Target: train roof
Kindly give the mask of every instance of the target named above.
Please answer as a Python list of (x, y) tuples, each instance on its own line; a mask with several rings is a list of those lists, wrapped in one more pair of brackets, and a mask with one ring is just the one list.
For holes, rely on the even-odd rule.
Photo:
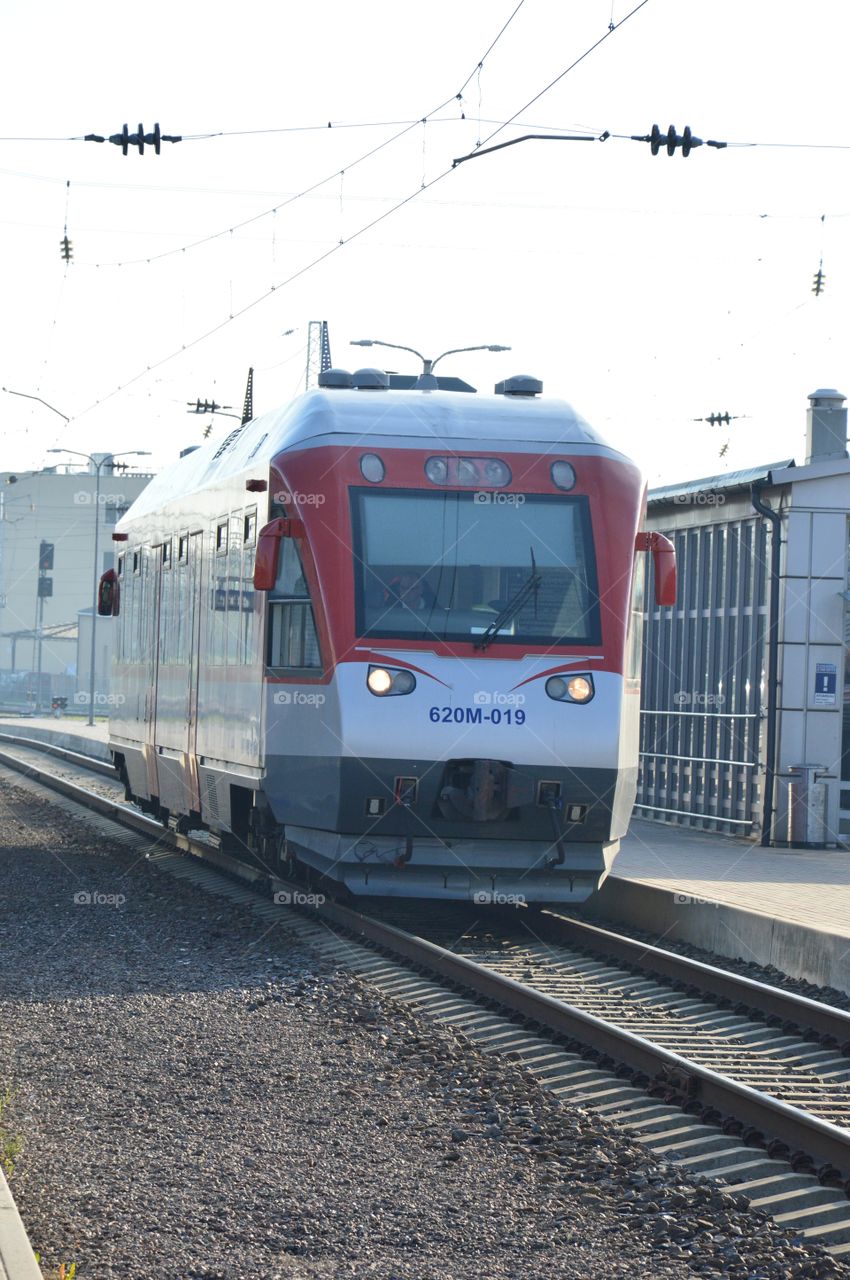
[(222, 440), (197, 448), (160, 472), (135, 501), (124, 520), (143, 515), (171, 501), (221, 483), (248, 470), (265, 468), (281, 453), (355, 441), (364, 447), (417, 447), (453, 452), (462, 447), (479, 450), (496, 446), (516, 452), (551, 452), (556, 445), (572, 452), (595, 452), (623, 459), (567, 402), (520, 395), (463, 395), (447, 391), (374, 389), (311, 389), (290, 403), (234, 429)]

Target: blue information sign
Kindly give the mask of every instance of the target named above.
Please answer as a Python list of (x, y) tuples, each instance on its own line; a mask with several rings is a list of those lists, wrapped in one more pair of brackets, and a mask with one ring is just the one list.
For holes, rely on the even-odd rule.
[(816, 663), (814, 701), (815, 705), (824, 706), (834, 706), (836, 702), (837, 676), (837, 668), (835, 664), (827, 663)]

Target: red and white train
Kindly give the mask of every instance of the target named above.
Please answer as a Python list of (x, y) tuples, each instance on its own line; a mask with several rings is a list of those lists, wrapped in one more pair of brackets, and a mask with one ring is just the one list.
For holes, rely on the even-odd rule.
[(641, 532), (646, 488), (635, 464), (609, 446), (565, 403), (545, 400), (533, 378), (508, 379), (493, 396), (424, 389), (391, 390), (385, 373), (329, 371), (319, 388), (187, 455), (152, 481), (115, 530), (119, 567), (102, 584), (100, 610), (117, 614), (110, 746), (128, 793), (145, 810), (184, 830), (204, 827), (275, 874), (297, 862), (359, 894), (524, 902), (581, 902), (603, 881), (627, 828), (635, 794), (645, 550), (654, 552), (656, 599), (666, 605), (676, 597), (673, 547), (658, 535)]

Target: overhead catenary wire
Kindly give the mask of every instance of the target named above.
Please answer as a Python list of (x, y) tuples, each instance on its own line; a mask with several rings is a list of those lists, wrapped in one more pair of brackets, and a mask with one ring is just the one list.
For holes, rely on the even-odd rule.
[[(154, 261), (190, 250), (255, 222), (272, 214), (317, 190), (322, 186), (338, 177), (342, 182), (346, 169), (350, 170), (365, 162), (421, 124), (425, 125), (429, 119), (445, 109), (451, 103), (461, 97), (463, 90), (475, 74), (479, 73), (486, 59), (501, 39), (526, 0), (520, 0), (515, 8), (457, 93), (421, 117), (404, 125), (399, 132), (309, 187), (295, 194), (272, 208), (189, 244), (148, 257), (105, 264), (94, 264), (98, 266), (125, 266)], [(420, 190), (425, 190), (424, 174)]]
[[(92, 411), (144, 377), (211, 337), (279, 291), (327, 260), (346, 246), (393, 215), (453, 172), (453, 166), (450, 166), (417, 188), (356, 230), (292, 273), (285, 279), (231, 314), (223, 320), (178, 349), (150, 364), (106, 395), (96, 400), (75, 415), (77, 419)], [(532, 98), (528, 105), (539, 100), (547, 90), (562, 80), (567, 73), (581, 62), (603, 42), (596, 42), (547, 86)], [(617, 29), (649, 1), (642, 1), (617, 25)], [(526, 108), (522, 107), (510, 120), (515, 119)], [(518, 5), (511, 18), (520, 10)], [(332, 177), (345, 172), (338, 170)], [(500, 35), (508, 28), (506, 23)]]

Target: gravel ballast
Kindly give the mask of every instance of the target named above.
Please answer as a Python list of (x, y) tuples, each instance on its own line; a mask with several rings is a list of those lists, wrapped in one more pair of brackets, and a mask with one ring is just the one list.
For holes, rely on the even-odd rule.
[(449, 1030), (435, 1027), (343, 971), (333, 971), (291, 939), (284, 907), (277, 925), (159, 872), (98, 828), (7, 779), (0, 795), (0, 1093), (10, 1084), (13, 1094), (0, 1125), (23, 1142), (10, 1184), (47, 1276), (76, 1261), (78, 1280), (288, 1280), (303, 1277), (378, 1277), (382, 1280), (639, 1277), (850, 1277), (850, 1267), (793, 1238), (709, 1184), (689, 1181), (613, 1128), (544, 1092), (520, 1066), (480, 1052)]

